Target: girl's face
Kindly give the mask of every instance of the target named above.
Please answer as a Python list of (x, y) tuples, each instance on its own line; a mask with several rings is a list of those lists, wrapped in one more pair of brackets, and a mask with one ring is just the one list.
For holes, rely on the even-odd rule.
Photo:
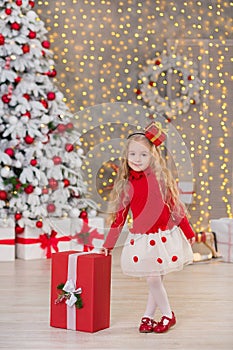
[(151, 154), (150, 150), (149, 145), (147, 146), (144, 142), (131, 140), (129, 144), (127, 159), (129, 167), (133, 169), (135, 171), (144, 171), (150, 164), (151, 158)]

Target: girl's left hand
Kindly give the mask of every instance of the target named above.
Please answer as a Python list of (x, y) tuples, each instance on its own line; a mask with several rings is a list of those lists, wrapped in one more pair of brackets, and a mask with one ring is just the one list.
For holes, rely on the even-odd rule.
[(106, 248), (102, 248), (101, 251), (101, 253), (105, 255), (106, 256), (110, 255), (110, 251)]
[(194, 244), (196, 240), (195, 237), (191, 237), (193, 238), (188, 239), (189, 242), (192, 246)]

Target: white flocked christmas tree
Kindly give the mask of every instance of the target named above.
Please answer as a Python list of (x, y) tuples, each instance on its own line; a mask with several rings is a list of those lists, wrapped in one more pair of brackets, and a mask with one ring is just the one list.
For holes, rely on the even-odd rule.
[(0, 161), (0, 206), (1, 218), (13, 215), (17, 221), (16, 232), (20, 233), (27, 222), (32, 221), (37, 225), (42, 225), (44, 218), (70, 216), (80, 217), (90, 214), (95, 217), (96, 205), (88, 196), (81, 171), (83, 154), (78, 131), (73, 127), (72, 118), (64, 102), (64, 97), (55, 84), (56, 71), (52, 53), (44, 24), (33, 9), (35, 1), (23, 0), (5, 0), (0, 2)]

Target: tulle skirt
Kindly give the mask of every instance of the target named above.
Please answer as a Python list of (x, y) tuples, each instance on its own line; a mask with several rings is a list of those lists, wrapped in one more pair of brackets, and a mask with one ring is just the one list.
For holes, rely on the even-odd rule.
[(156, 276), (168, 274), (173, 271), (177, 271), (183, 269), (184, 266), (193, 262), (193, 252), (190, 244), (182, 231), (179, 227), (175, 226), (173, 229), (164, 231), (159, 230), (159, 232), (147, 234), (137, 234), (129, 233), (122, 251), (121, 258), (121, 267), (124, 274), (131, 276), (143, 277), (146, 276)]

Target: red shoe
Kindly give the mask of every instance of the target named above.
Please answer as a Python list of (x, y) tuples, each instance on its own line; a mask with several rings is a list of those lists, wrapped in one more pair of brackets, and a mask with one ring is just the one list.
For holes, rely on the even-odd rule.
[(157, 323), (154, 320), (147, 317), (143, 317), (141, 320), (141, 323), (139, 328), (139, 332), (142, 333), (149, 333), (153, 332), (155, 327)]
[[(169, 318), (165, 316), (162, 317), (160, 322), (156, 323), (158, 324), (154, 327), (154, 332), (157, 333), (163, 333), (167, 331), (173, 326), (176, 324), (176, 319), (173, 311), (172, 313), (172, 318)], [(166, 320), (168, 321), (167, 325), (166, 322), (164, 325), (164, 320)]]

